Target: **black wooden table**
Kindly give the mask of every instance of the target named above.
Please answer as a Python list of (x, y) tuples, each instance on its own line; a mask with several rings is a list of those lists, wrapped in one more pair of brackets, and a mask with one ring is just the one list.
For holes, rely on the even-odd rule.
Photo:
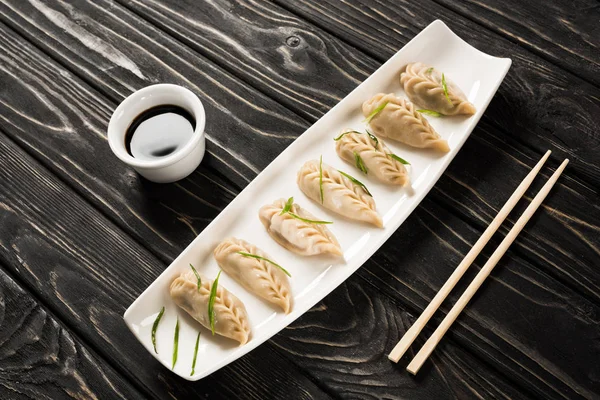
[[(555, 0), (543, 2), (484, 0), (349, 0), (241, 1), (213, 0), (1, 0), (0, 9), (0, 398), (242, 398), (261, 399), (348, 398), (385, 399), (508, 398), (600, 398), (600, 3), (596, 0)], [(288, 328), (246, 356), (200, 382), (186, 382), (164, 368), (138, 343), (122, 321), (123, 310), (156, 278), (179, 252), (286, 146), (434, 19), (442, 19), (460, 36), (482, 51), (513, 60), (512, 68), (476, 129), (437, 185), (400, 229), (355, 275)], [(386, 359), (391, 348), (440, 287), (526, 173), (548, 148), (553, 151), (546, 178), (565, 156), (573, 161), (551, 194), (416, 378), (405, 371), (409, 356), (396, 365)], [(206, 159), (192, 176), (175, 184), (157, 185), (145, 181), (111, 155), (106, 138), (107, 123), (115, 106), (134, 90), (158, 82), (178, 83), (193, 90), (204, 102), (208, 118)], [(422, 344), (466, 285), (460, 285), (416, 344)], [(539, 179), (513, 214), (517, 217), (543, 182)], [(464, 281), (469, 282), (490, 253), (487, 249)], [(512, 215), (491, 244), (497, 244), (516, 219)], [(240, 136), (252, 145), (240, 147)]]

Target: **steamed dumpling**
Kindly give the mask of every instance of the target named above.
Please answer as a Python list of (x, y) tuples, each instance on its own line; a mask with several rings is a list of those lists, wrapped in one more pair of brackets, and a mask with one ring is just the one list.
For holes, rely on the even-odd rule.
[(442, 73), (433, 67), (418, 62), (416, 63), (408, 64), (400, 76), (400, 81), (408, 97), (412, 102), (425, 109), (432, 110), (445, 115), (453, 115), (460, 114), (473, 115), (476, 111), (474, 105), (468, 101), (466, 97), (459, 87), (444, 75), (448, 96), (445, 95), (442, 83)]
[[(252, 293), (280, 307), (287, 313), (291, 312), (292, 302), (291, 290), (288, 278), (281, 268), (265, 260), (273, 260), (270, 256), (251, 244), (243, 240), (234, 238), (228, 238), (219, 244), (214, 251), (214, 257), (222, 270)], [(242, 255), (240, 252), (261, 257), (260, 259)]]
[[(303, 221), (293, 217), (288, 213), (281, 214), (286, 204), (285, 199), (280, 199), (271, 204), (265, 205), (259, 211), (259, 218), (272, 238), (283, 247), (297, 254), (305, 256), (309, 256), (321, 254), (330, 254), (338, 256), (342, 256), (342, 251), (338, 242), (335, 237), (324, 224), (315, 224)], [(290, 207), (290, 212), (304, 219), (315, 221), (316, 217), (295, 203)]]
[[(207, 329), (211, 329), (208, 311), (208, 305), (213, 282), (200, 274), (201, 286), (198, 290), (197, 279), (193, 271), (189, 270), (182, 273), (170, 284), (170, 295), (174, 302)], [(218, 285), (214, 304), (215, 320), (215, 333), (237, 341), (242, 345), (248, 342), (251, 331), (246, 310), (244, 304), (235, 296), (220, 285)]]
[(434, 130), (421, 113), (417, 112), (413, 104), (405, 99), (401, 99), (392, 94), (387, 94), (379, 93), (363, 103), (362, 108), (363, 114), (367, 117), (379, 107), (384, 105), (386, 106), (371, 118), (369, 123), (374, 133), (378, 136), (393, 139), (414, 147), (423, 148), (431, 148), (445, 152), (449, 151), (448, 143)]
[[(304, 193), (308, 197), (330, 210), (350, 219), (367, 222), (379, 227), (383, 226), (382, 219), (376, 211), (375, 201), (362, 186), (356, 184), (344, 176), (337, 170), (324, 163), (321, 164), (319, 160), (313, 160), (307, 162), (302, 166), (297, 175), (297, 182), (299, 187)], [(322, 197), (321, 199), (320, 170), (320, 163), (322, 168)]]
[(407, 170), (403, 164), (389, 155), (393, 154), (381, 139), (371, 138), (368, 134), (346, 129), (342, 134), (340, 138), (336, 140), (336, 151), (339, 157), (353, 165), (357, 163), (357, 158), (359, 156), (368, 176), (372, 176), (383, 183), (402, 186), (409, 183), (409, 178)]

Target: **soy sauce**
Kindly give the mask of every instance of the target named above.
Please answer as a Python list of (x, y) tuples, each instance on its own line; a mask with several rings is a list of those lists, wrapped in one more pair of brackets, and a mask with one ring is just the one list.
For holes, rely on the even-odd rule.
[(125, 137), (125, 145), (128, 153), (135, 158), (141, 160), (150, 161), (165, 157), (174, 153), (182, 148), (187, 144), (194, 134), (196, 122), (190, 113), (181, 107), (173, 105), (161, 105), (146, 110), (135, 118), (127, 130)]

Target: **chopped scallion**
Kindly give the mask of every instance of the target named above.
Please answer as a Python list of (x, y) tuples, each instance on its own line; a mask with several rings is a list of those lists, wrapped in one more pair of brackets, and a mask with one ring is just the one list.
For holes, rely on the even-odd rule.
[(291, 275), (288, 271), (278, 264), (268, 259), (261, 256), (249, 253), (239, 251), (237, 253), (245, 257), (249, 257), (268, 262), (269, 263), (277, 267), (283, 271), (287, 276), (291, 277)]
[(368, 190), (364, 184), (348, 174), (343, 172), (343, 171), (338, 170), (338, 172), (347, 178), (354, 183), (358, 185), (363, 188), (363, 189), (366, 193), (368, 195), (372, 197), (372, 195)]

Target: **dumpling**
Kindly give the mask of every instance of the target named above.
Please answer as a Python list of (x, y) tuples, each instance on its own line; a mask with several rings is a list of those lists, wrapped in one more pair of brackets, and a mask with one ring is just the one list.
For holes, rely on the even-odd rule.
[(286, 274), (282, 268), (272, 262), (272, 258), (253, 245), (243, 240), (234, 238), (228, 238), (219, 244), (214, 251), (214, 257), (222, 270), (252, 293), (280, 307), (287, 313), (291, 312), (292, 304), (291, 288)]
[(383, 223), (381, 218), (376, 211), (376, 207), (375, 202), (368, 192), (365, 187), (355, 183), (337, 170), (326, 164), (318, 160), (313, 160), (307, 162), (302, 166), (297, 175), (297, 183), (299, 187), (304, 193), (308, 197), (334, 212), (351, 219), (370, 223), (378, 227), (382, 227)]
[[(197, 279), (193, 271), (189, 270), (182, 273), (170, 284), (170, 295), (174, 302), (193, 318), (206, 328), (211, 329), (208, 311), (210, 293), (213, 281), (200, 274), (201, 284), (199, 290)], [(217, 334), (236, 340), (242, 345), (248, 342), (251, 332), (247, 314), (244, 304), (235, 296), (220, 285), (218, 285), (213, 309), (215, 314), (214, 327)]]
[(414, 147), (423, 148), (433, 148), (445, 152), (449, 151), (448, 143), (444, 140), (440, 136), (420, 113), (416, 111), (413, 104), (405, 99), (401, 99), (392, 94), (387, 94), (379, 93), (363, 103), (362, 108), (363, 114), (367, 117), (379, 107), (383, 107), (380, 111), (371, 118), (369, 122), (370, 126), (377, 136), (393, 139)]
[(289, 211), (282, 214), (283, 209), (287, 205), (285, 199), (280, 199), (271, 204), (265, 205), (259, 211), (259, 218), (272, 238), (283, 247), (297, 254), (305, 256), (309, 256), (321, 254), (331, 254), (339, 257), (343, 254), (339, 244), (336, 238), (324, 224), (320, 224), (310, 223), (293, 217), (292, 214), (306, 220), (316, 221), (317, 218), (297, 204), (293, 203)]
[(393, 157), (392, 151), (387, 147), (383, 141), (367, 134), (351, 130), (345, 130), (336, 140), (336, 151), (340, 158), (354, 165), (370, 176), (372, 176), (384, 183), (394, 185), (405, 185), (409, 183), (408, 171), (402, 163)]
[(400, 81), (409, 99), (414, 103), (426, 109), (435, 111), (445, 115), (453, 115), (460, 114), (473, 115), (476, 111), (475, 106), (469, 102), (464, 94), (457, 85), (450, 80), (444, 75), (444, 79), (447, 90), (447, 98), (444, 90), (442, 80), (442, 73), (433, 67), (418, 62), (416, 63), (408, 64), (400, 76)]

